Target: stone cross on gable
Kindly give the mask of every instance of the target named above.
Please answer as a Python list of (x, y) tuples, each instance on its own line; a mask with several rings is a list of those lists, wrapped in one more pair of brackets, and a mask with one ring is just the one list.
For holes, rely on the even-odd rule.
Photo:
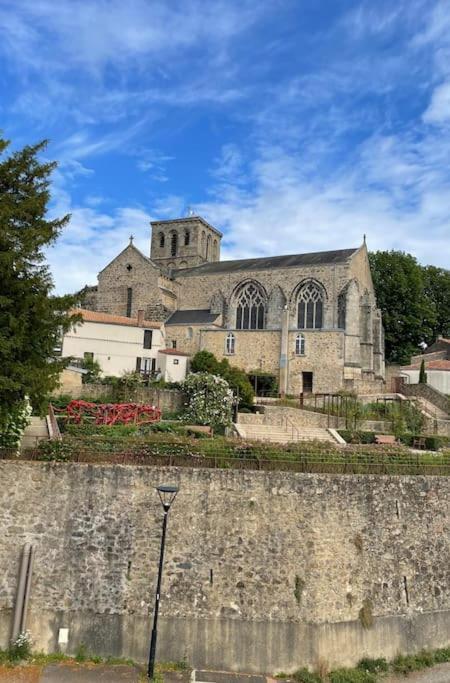
[(129, 238), (130, 242), (130, 246), (131, 245), (133, 244), (134, 236), (133, 234), (130, 234)]

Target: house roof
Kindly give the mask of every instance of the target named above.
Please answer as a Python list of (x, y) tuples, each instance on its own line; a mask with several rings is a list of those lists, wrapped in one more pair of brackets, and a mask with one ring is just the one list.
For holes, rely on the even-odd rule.
[(160, 354), (171, 355), (176, 356), (189, 357), (191, 354), (175, 349), (168, 348), (166, 349), (158, 350), (159, 355)]
[(317, 265), (342, 263), (348, 260), (359, 249), (357, 248), (339, 250), (267, 257), (263, 257), (206, 263), (192, 268), (180, 269), (173, 270), (174, 277), (186, 277), (206, 274), (235, 272), (304, 266), (307, 265)]
[(199, 309), (192, 309), (188, 310), (176, 310), (165, 323), (167, 325), (184, 325), (207, 324), (211, 324), (218, 318), (218, 314), (212, 314), (209, 310)]
[[(450, 360), (432, 360), (425, 363), (425, 367), (426, 371), (431, 370), (450, 371)], [(404, 366), (400, 369), (404, 370), (411, 370), (420, 371), (420, 364), (414, 364), (409, 366)]]
[(97, 311), (93, 311), (79, 308), (81, 309), (74, 309), (70, 312), (73, 314), (81, 314), (83, 321), (108, 324), (123, 325), (133, 327), (143, 327), (155, 329), (159, 329), (161, 327), (161, 323), (145, 320), (143, 320), (141, 325), (138, 324), (138, 319), (124, 316), (120, 316)]

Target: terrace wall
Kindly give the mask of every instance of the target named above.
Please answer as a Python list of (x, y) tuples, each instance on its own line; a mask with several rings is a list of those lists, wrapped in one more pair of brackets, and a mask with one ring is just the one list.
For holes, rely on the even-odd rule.
[[(0, 529), (0, 648), (8, 644), (22, 546), (28, 542), (36, 548), (28, 624), (38, 649), (57, 650), (59, 627), (69, 627), (68, 651), (73, 653), (81, 642), (97, 653), (127, 656), (144, 661), (147, 654), (161, 531), (162, 511), (153, 487), (162, 483), (176, 483), (181, 490), (170, 513), (158, 645), (160, 660), (187, 660), (196, 667), (266, 672), (287, 671), (325, 659), (331, 666), (354, 664), (363, 654), (374, 657), (448, 645), (450, 628), (449, 478), (426, 476), (359, 476), (220, 470), (2, 461), (0, 465)], [(363, 626), (360, 616), (362, 607), (374, 623)]]

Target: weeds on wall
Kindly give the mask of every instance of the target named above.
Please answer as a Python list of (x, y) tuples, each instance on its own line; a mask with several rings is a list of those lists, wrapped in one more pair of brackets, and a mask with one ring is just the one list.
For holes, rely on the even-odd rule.
[(363, 602), (363, 604), (359, 612), (359, 619), (362, 626), (366, 629), (370, 629), (373, 625), (374, 621), (373, 614), (373, 604), (370, 599), (366, 598)]
[(305, 582), (302, 578), (297, 575), (295, 576), (294, 587), (294, 596), (298, 605), (302, 604), (301, 603), (303, 593), (305, 586)]

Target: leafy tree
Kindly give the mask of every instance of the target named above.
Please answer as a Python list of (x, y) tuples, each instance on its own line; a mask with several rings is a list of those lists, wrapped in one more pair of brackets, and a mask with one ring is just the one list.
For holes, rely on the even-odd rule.
[(183, 418), (185, 422), (193, 422), (194, 424), (207, 425), (214, 427), (222, 427), (231, 424), (231, 411), (233, 399), (233, 394), (228, 384), (222, 377), (206, 372), (189, 373), (183, 384), (183, 389), (187, 397), (186, 408)]
[(423, 273), (426, 297), (433, 308), (435, 320), (431, 338), (427, 341), (432, 342), (440, 335), (447, 338), (450, 337), (450, 271), (433, 266), (428, 266), (423, 269)]
[(427, 374), (425, 370), (425, 363), (424, 359), (422, 359), (420, 367), (419, 376), (419, 383), (422, 384), (426, 384), (427, 382)]
[(51, 173), (57, 164), (38, 160), (39, 154), (46, 148), (46, 141), (27, 147), (6, 156), (5, 152), (9, 143), (0, 138), (0, 406), (0, 432), (12, 413), (29, 398), (34, 409), (42, 412), (45, 406), (45, 397), (56, 385), (61, 370), (69, 361), (56, 358), (54, 350), (58, 345), (61, 332), (65, 332), (78, 317), (68, 315), (68, 310), (76, 303), (72, 296), (52, 296), (53, 282), (45, 261), (44, 249), (54, 243), (70, 216), (52, 220), (47, 217), (47, 207), (50, 197), (49, 186)]
[(411, 355), (417, 352), (417, 348), (420, 342), (425, 341), (429, 343), (433, 340), (436, 327), (436, 307), (427, 292), (424, 269), (412, 255), (398, 251), (381, 251), (369, 254), (371, 268), (378, 305), (382, 312), (385, 331), (386, 355), (387, 360), (391, 362), (408, 363)]
[(253, 403), (254, 392), (247, 375), (244, 371), (239, 368), (230, 365), (229, 361), (225, 358), (221, 361), (217, 360), (213, 353), (205, 350), (196, 353), (191, 362), (191, 371), (195, 373), (202, 372), (207, 372), (224, 378), (228, 382), (234, 394), (239, 394), (239, 404), (244, 407)]
[(82, 383), (93, 383), (98, 381), (100, 377), (101, 373), (101, 367), (98, 361), (97, 361), (92, 358), (88, 357), (83, 360), (82, 364), (82, 368), (88, 372), (82, 376)]

